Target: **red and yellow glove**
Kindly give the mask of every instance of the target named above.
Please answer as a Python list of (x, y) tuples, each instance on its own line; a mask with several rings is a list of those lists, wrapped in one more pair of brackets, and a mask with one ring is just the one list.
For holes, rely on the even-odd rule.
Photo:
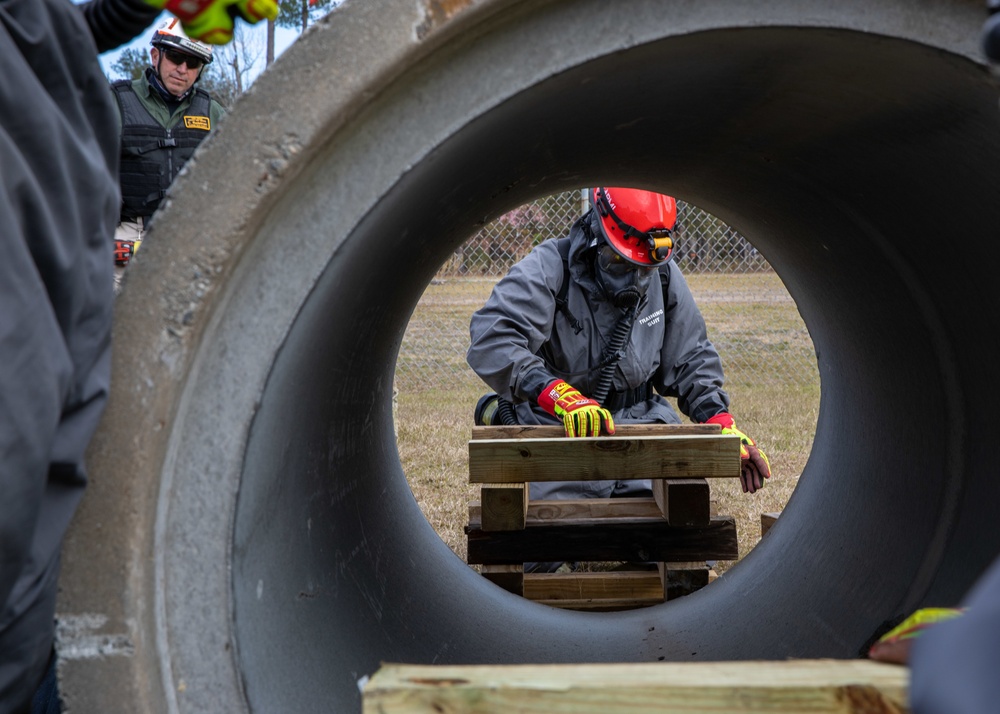
[(563, 419), (567, 437), (600, 436), (602, 428), (602, 421), (607, 434), (614, 434), (615, 428), (611, 413), (597, 402), (584, 396), (577, 389), (558, 378), (543, 389), (537, 400), (538, 404), (550, 414)]
[(241, 18), (252, 25), (266, 19), (273, 20), (278, 16), (278, 0), (144, 0), (145, 3), (158, 9), (165, 9), (181, 20), (184, 31), (190, 38), (217, 45), (227, 44), (232, 38), (235, 18)]
[(115, 266), (123, 266), (127, 265), (138, 249), (141, 241), (132, 241), (115, 239), (114, 254)]
[(740, 438), (741, 470), (741, 482), (744, 492), (753, 493), (764, 486), (764, 479), (771, 477), (769, 461), (764, 451), (760, 449), (752, 439), (736, 427), (733, 416), (728, 413), (723, 412), (707, 420), (706, 423), (718, 424), (722, 427), (721, 434), (735, 434)]
[(910, 649), (914, 641), (924, 630), (938, 623), (953, 619), (965, 613), (965, 608), (925, 608), (916, 611), (894, 628), (881, 637), (870, 649), (868, 655), (871, 659), (884, 662), (899, 664), (908, 664)]

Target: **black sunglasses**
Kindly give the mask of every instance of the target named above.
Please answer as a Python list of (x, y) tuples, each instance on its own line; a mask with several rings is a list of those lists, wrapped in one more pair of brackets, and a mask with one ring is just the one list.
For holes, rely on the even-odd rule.
[(189, 69), (196, 70), (202, 67), (204, 63), (202, 59), (173, 50), (169, 49), (163, 49), (164, 56), (172, 63), (179, 66), (185, 63)]

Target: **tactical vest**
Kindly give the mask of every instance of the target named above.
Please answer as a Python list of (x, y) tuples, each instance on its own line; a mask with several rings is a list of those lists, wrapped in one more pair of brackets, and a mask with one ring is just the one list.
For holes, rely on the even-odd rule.
[(168, 187), (198, 146), (209, 135), (210, 97), (204, 90), (195, 89), (189, 106), (173, 129), (164, 129), (141, 103), (132, 88), (130, 80), (120, 80), (111, 84), (120, 108), (122, 120), (122, 138), (120, 176), (123, 204), (121, 215), (124, 220), (151, 216), (156, 210)]

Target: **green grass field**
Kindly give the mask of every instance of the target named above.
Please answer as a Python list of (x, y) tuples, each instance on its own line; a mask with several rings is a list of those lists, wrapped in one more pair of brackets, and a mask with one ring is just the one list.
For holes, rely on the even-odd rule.
[[(740, 428), (756, 440), (769, 456), (773, 475), (763, 490), (753, 495), (743, 494), (737, 481), (711, 483), (717, 513), (736, 517), (741, 558), (760, 540), (760, 513), (781, 511), (791, 495), (809, 455), (816, 426), (820, 392), (813, 344), (792, 300), (774, 273), (735, 275), (690, 275), (686, 277), (705, 317), (709, 335), (719, 350), (727, 375), (726, 387), (732, 399), (731, 409)], [(398, 443), (401, 462), (418, 504), (443, 541), (464, 559), (468, 501), (478, 499), (477, 489), (468, 484), (467, 446), (475, 403), (488, 389), (465, 364), (469, 318), (489, 295), (493, 281), (472, 279), (437, 280), (427, 290), (411, 319), (397, 363), (396, 383), (399, 390), (397, 413)], [(722, 562), (716, 569), (724, 572), (732, 563)]]

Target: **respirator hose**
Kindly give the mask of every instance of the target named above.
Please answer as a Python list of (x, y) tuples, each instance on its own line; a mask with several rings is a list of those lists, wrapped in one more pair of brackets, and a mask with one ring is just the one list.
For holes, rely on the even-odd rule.
[(516, 414), (512, 403), (502, 397), (498, 397), (498, 403), (497, 414), (500, 418), (501, 424), (509, 426), (517, 424)]
[(623, 355), (623, 350), (631, 334), (632, 329), (639, 310), (639, 304), (634, 304), (625, 310), (616, 324), (611, 336), (605, 353), (606, 357), (598, 377), (597, 386), (595, 392), (589, 396), (603, 406), (604, 402), (608, 395), (613, 379), (614, 371)]

